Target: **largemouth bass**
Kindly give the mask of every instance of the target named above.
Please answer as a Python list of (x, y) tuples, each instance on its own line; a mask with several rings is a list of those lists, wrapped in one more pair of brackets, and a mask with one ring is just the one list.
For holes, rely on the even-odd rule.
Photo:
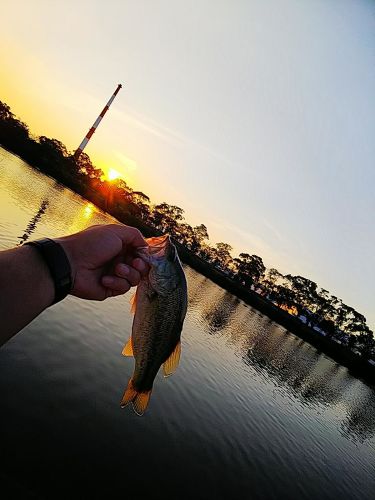
[(147, 407), (156, 375), (162, 363), (165, 377), (171, 375), (178, 366), (181, 352), (180, 336), (187, 309), (187, 285), (185, 275), (175, 247), (168, 235), (146, 239), (148, 247), (141, 256), (150, 264), (150, 270), (147, 276), (143, 278), (138, 286), (132, 302), (132, 310), (135, 314), (132, 327), (131, 337), (121, 353), (125, 356), (135, 356), (135, 368), (121, 402), (122, 407), (131, 402), (136, 413), (142, 415)]

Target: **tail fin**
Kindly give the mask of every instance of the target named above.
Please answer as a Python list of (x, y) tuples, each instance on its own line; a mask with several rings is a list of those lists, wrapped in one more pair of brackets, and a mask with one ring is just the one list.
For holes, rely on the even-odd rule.
[(152, 391), (140, 392), (135, 389), (133, 383), (132, 377), (129, 381), (127, 388), (123, 396), (121, 403), (122, 408), (126, 406), (129, 402), (133, 402), (132, 403), (133, 408), (136, 414), (142, 416), (147, 407), (150, 397)]

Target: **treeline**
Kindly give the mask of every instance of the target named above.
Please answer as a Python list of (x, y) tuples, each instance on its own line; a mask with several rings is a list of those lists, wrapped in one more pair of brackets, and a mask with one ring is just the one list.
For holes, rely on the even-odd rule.
[(152, 205), (148, 196), (141, 192), (132, 190), (122, 178), (109, 182), (103, 179), (104, 173), (93, 165), (88, 155), (83, 152), (77, 162), (72, 155), (60, 141), (42, 136), (36, 139), (31, 136), (27, 125), (15, 117), (7, 104), (0, 102), (0, 143), (7, 149), (17, 154), (30, 164), (81, 194), (118, 219), (126, 223), (132, 223), (143, 229), (146, 235), (167, 232), (190, 252), (246, 289), (259, 294), (278, 307), (287, 311), (297, 317), (319, 335), (323, 335), (361, 354), (364, 359), (375, 359), (375, 342), (373, 333), (368, 326), (364, 316), (325, 289), (321, 288), (314, 282), (301, 276), (284, 275), (274, 268), (266, 269), (261, 257), (247, 253), (242, 253), (233, 258), (231, 245), (221, 242), (210, 245), (207, 227), (203, 224), (193, 227), (186, 222), (183, 208), (165, 203)]

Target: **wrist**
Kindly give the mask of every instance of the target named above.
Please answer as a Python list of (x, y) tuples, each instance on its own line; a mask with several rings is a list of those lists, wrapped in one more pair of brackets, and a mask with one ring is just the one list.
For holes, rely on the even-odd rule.
[(77, 264), (78, 260), (78, 256), (76, 254), (74, 242), (74, 235), (62, 237), (57, 238), (53, 238), (53, 241), (57, 243), (62, 247), (69, 262), (71, 270), (71, 289), (70, 293), (73, 291), (77, 273), (78, 266)]
[[(44, 303), (44, 307), (47, 307), (53, 304), (55, 293), (53, 280), (47, 265), (37, 249), (30, 245), (24, 245), (18, 249), (18, 251), (22, 257), (22, 262), (27, 262), (29, 270), (27, 272), (25, 268), (24, 279), (24, 286), (28, 288), (33, 285), (32, 293), (36, 295), (39, 300)], [(39, 276), (36, 287), (33, 278), (35, 276)]]
[(72, 283), (71, 268), (69, 260), (62, 246), (57, 242), (49, 238), (46, 238), (25, 243), (25, 246), (30, 246), (37, 250), (41, 258), (44, 262), (48, 270), (54, 286), (54, 297), (53, 304), (63, 300), (72, 288)]

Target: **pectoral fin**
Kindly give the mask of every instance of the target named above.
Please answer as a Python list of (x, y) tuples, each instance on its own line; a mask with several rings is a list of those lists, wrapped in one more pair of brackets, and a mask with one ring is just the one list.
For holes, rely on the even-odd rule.
[(181, 341), (179, 341), (174, 350), (166, 361), (164, 362), (163, 367), (164, 376), (167, 377), (171, 375), (177, 369), (179, 362), (181, 354)]
[(132, 337), (130, 337), (127, 343), (123, 349), (122, 354), (124, 356), (134, 356), (132, 344)]

